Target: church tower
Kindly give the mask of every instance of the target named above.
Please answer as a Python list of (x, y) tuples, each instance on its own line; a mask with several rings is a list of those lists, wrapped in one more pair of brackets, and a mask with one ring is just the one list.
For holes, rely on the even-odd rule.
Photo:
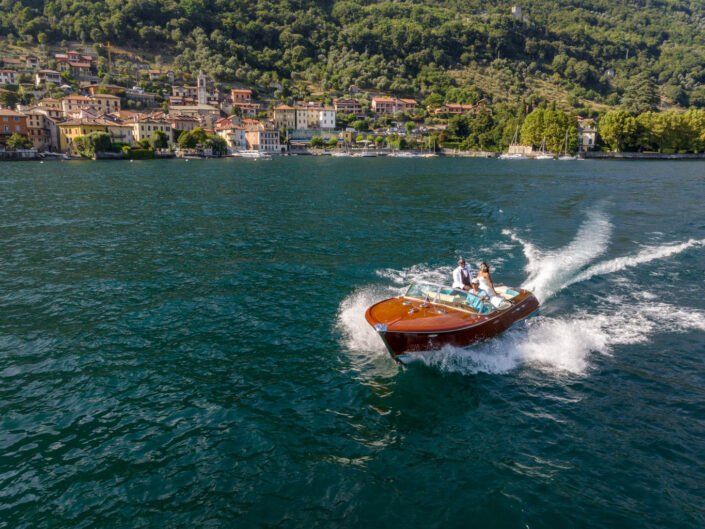
[(198, 104), (207, 104), (208, 102), (207, 86), (206, 77), (202, 70), (199, 70), (197, 81), (197, 96)]

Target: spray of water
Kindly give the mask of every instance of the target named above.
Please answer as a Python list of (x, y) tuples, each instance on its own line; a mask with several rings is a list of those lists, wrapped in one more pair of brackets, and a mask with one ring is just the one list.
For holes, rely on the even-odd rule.
[(663, 259), (681, 253), (686, 250), (695, 247), (701, 247), (705, 246), (705, 239), (699, 240), (691, 239), (685, 243), (657, 246), (649, 246), (644, 248), (635, 255), (622, 257), (595, 264), (562, 284), (560, 288), (564, 288), (575, 283), (587, 280), (598, 275), (605, 275), (621, 271), (627, 268), (633, 267), (656, 260)]
[(526, 269), (528, 277), (523, 287), (533, 292), (541, 302), (545, 301), (557, 292), (578, 271), (606, 251), (613, 227), (605, 215), (600, 210), (595, 210), (588, 213), (588, 218), (580, 227), (575, 237), (568, 245), (561, 249), (548, 252), (541, 252), (532, 244), (525, 241), (510, 230), (504, 230), (503, 233), (522, 245), (527, 259)]

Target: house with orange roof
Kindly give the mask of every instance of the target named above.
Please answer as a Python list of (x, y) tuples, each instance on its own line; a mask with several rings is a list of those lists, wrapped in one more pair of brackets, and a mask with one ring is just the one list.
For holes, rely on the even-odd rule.
[(265, 123), (255, 120), (243, 120), (243, 124), (245, 132), (247, 150), (263, 152), (264, 153), (281, 153), (281, 147), (278, 129), (273, 125), (269, 123)]
[(399, 112), (412, 111), (416, 108), (417, 104), (416, 100), (411, 99), (388, 97), (373, 97), (371, 101), (371, 110), (377, 114), (393, 114)]
[(233, 88), (231, 91), (231, 101), (233, 105), (241, 103), (252, 103), (252, 90), (248, 89), (240, 89)]
[(222, 118), (216, 122), (214, 130), (216, 134), (225, 140), (230, 154), (247, 149), (247, 143), (245, 131), (245, 128), (242, 124), (242, 120), (237, 116), (230, 116), (227, 118)]

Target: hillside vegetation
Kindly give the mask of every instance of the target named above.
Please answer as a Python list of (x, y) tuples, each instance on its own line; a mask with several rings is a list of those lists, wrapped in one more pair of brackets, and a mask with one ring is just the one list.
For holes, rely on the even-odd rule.
[(146, 51), (169, 59), (181, 71), (205, 70), (220, 81), (264, 87), (280, 98), (305, 96), (312, 85), (326, 92), (346, 90), (351, 84), (371, 90), (443, 101), (451, 89), (454, 97), (472, 101), (484, 96), (494, 101), (518, 102), (532, 97), (554, 100), (571, 107), (631, 104), (647, 82), (649, 91), (662, 103), (684, 106), (705, 106), (705, 13), (703, 2), (679, 0), (644, 0), (615, 2), (606, 0), (529, 0), (520, 3), (522, 16), (512, 16), (510, 3), (488, 3), (477, 0), (420, 0), (412, 2), (379, 2), (343, 0), (208, 0), (0, 0), (0, 35), (10, 41), (30, 45), (58, 45), (65, 41), (112, 44)]

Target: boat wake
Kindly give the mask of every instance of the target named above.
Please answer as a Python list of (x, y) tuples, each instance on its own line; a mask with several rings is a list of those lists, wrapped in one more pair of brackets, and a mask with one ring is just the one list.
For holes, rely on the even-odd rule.
[[(591, 356), (595, 354), (610, 355), (615, 346), (649, 342), (656, 333), (670, 332), (705, 331), (705, 312), (656, 302), (658, 295), (635, 288), (627, 279), (616, 276), (623, 281), (612, 281), (609, 296), (600, 296), (599, 302), (590, 309), (569, 317), (541, 316), (530, 319), (496, 338), (465, 348), (448, 347), (418, 355), (418, 361), (447, 372), (472, 373), (508, 373), (522, 366), (530, 366), (547, 372), (581, 374), (589, 372)], [(532, 291), (544, 306), (563, 289), (598, 276), (613, 274), (657, 260), (672, 257), (692, 248), (705, 247), (705, 240), (692, 239), (685, 242), (644, 246), (635, 254), (601, 261), (597, 260), (608, 250), (613, 225), (601, 211), (591, 211), (569, 245), (559, 249), (543, 251), (513, 231), (505, 230), (503, 234), (522, 247), (526, 260), (527, 279), (522, 286)], [(377, 272), (380, 277), (393, 283), (394, 287), (367, 286), (356, 291), (341, 303), (338, 316), (338, 326), (345, 348), (359, 360), (377, 362), (388, 356), (383, 343), (364, 318), (365, 310), (375, 302), (399, 294), (402, 287), (414, 281), (446, 282), (452, 271), (451, 267), (430, 268), (421, 264), (402, 270), (387, 269)], [(669, 328), (662, 326), (663, 314), (669, 314)]]

